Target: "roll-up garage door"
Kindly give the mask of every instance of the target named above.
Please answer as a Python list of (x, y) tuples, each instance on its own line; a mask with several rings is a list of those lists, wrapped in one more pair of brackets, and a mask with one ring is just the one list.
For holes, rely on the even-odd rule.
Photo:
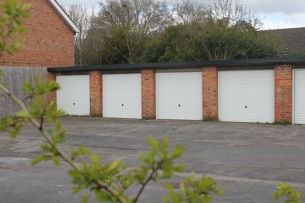
[(90, 95), (89, 80), (89, 76), (87, 75), (71, 75), (69, 76), (57, 76), (56, 78), (57, 84), (58, 82), (61, 87), (61, 88), (57, 93), (57, 107), (62, 110), (66, 113), (70, 115), (89, 115), (90, 113)]
[(140, 119), (142, 118), (141, 91), (141, 74), (104, 74), (103, 77), (103, 117), (120, 118), (133, 118)]
[(297, 124), (305, 124), (305, 70), (294, 70), (294, 123)]
[(219, 101), (219, 118), (221, 121), (242, 122), (274, 122), (274, 70), (249, 70), (235, 71), (219, 71), (218, 75), (219, 87), (218, 97)]
[(157, 119), (170, 119), (193, 120), (201, 120), (203, 116), (202, 113), (202, 72), (166, 72), (164, 73), (156, 73), (156, 115)]

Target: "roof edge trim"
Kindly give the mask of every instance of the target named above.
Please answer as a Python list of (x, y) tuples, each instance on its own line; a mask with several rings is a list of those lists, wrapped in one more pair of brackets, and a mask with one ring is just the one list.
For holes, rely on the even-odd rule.
[(249, 67), (258, 66), (271, 66), (285, 64), (289, 64), (293, 65), (300, 64), (305, 64), (305, 57), (300, 58), (271, 58), (249, 59), (230, 60), (216, 61), (203, 61), (191, 62), (193, 61), (187, 62), (173, 62), (155, 63), (133, 64), (111, 64), (87, 66), (58, 67), (48, 68), (48, 72), (58, 73), (71, 72), (94, 71), (103, 71), (136, 70), (148, 68), (153, 69), (183, 68), (193, 68), (212, 67), (227, 68), (234, 67), (238, 67), (245, 66), (245, 68)]

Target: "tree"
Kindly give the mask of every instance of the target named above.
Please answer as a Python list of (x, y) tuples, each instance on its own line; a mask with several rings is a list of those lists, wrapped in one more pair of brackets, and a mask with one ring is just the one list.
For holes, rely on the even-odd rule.
[(169, 27), (157, 38), (151, 39), (142, 55), (142, 62), (156, 62), (179, 61), (189, 61), (212, 60), (246, 59), (251, 58), (260, 58), (276, 56), (277, 50), (276, 41), (272, 38), (265, 35), (261, 35), (250, 25), (241, 25), (227, 26), (227, 23), (220, 20), (216, 23), (212, 21), (204, 26), (196, 23), (184, 25), (178, 25)]
[(206, 55), (208, 60), (219, 60), (238, 59), (259, 58), (272, 57), (277, 55), (277, 46), (276, 41), (269, 36), (265, 35), (260, 35), (257, 31), (260, 25), (260, 20), (251, 14), (251, 12), (244, 3), (236, 0), (214, 0), (213, 5), (210, 11), (210, 16), (204, 32), (198, 34), (195, 38), (195, 44), (202, 49), (197, 50), (203, 55)]
[(276, 56), (277, 51), (276, 47), (276, 43), (273, 39), (266, 36), (260, 35), (251, 25), (247, 24), (236, 24), (228, 27), (227, 22), (219, 21), (215, 23), (213, 22), (210, 23), (203, 32), (197, 34), (194, 39), (196, 46), (197, 53), (200, 53), (201, 55), (205, 55), (208, 60), (221, 60), (238, 59), (261, 58)]
[(142, 58), (142, 62), (155, 62), (201, 60), (218, 60), (241, 59), (257, 58), (272, 57), (277, 55), (277, 44), (275, 39), (266, 35), (259, 34), (256, 27), (258, 20), (250, 15), (246, 10), (245, 5), (238, 2), (233, 3), (232, 0), (215, 0), (214, 6), (210, 11), (208, 16), (199, 21), (195, 20), (189, 23), (185, 23), (183, 26), (179, 25), (175, 25), (168, 28), (156, 38), (151, 40), (147, 45)]
[[(152, 0), (145, 0), (141, 1), (135, 0), (107, 0), (107, 1), (100, 3), (100, 9), (97, 16), (93, 18), (91, 24), (87, 37), (86, 42), (90, 43), (90, 38), (100, 38), (100, 43), (104, 46), (100, 46), (96, 54), (102, 55), (102, 60), (98, 61), (104, 63), (133, 63), (138, 61), (139, 56), (143, 51), (144, 45), (149, 34), (161, 31), (171, 20), (168, 16), (168, 9), (165, 3)], [(91, 63), (97, 63), (95, 62), (90, 62)]]
[(67, 13), (76, 25), (78, 28), (80, 32), (76, 34), (75, 39), (75, 64), (78, 65), (83, 65), (83, 52), (84, 54), (83, 47), (83, 41), (87, 34), (88, 29), (90, 24), (89, 23), (90, 18), (89, 15), (89, 10), (84, 6), (83, 6), (76, 4), (72, 4), (65, 8)]
[(187, 24), (195, 22), (200, 23), (205, 23), (208, 18), (209, 13), (209, 9), (205, 6), (202, 4), (196, 3), (189, 0), (181, 0), (183, 1), (178, 1), (175, 3), (173, 5), (172, 15), (174, 19), (174, 24)]
[(108, 0), (100, 4), (101, 6), (97, 16), (96, 16), (90, 20), (90, 28), (84, 40), (83, 50), (84, 62), (88, 65), (111, 63), (133, 63), (142, 61), (142, 53), (145, 52), (146, 44), (158, 37), (159, 34), (172, 25), (185, 24), (196, 21), (197, 22), (203, 23), (207, 17), (208, 11), (203, 5), (196, 5), (187, 0), (173, 4), (166, 2), (162, 2), (154, 0), (146, 0), (142, 1), (134, 0)]
[(194, 36), (202, 29), (200, 24), (193, 22), (195, 23), (189, 24), (182, 24), (170, 26), (163, 32), (157, 37), (153, 37), (147, 44), (142, 56), (142, 62), (159, 62), (180, 61), (189, 61), (200, 60), (202, 56), (200, 58), (196, 52), (194, 41)]
[(253, 15), (252, 14), (250, 10), (248, 10), (247, 5), (241, 1), (237, 0), (213, 0), (213, 4), (211, 8), (209, 13), (210, 15), (210, 20), (212, 19), (215, 23), (219, 20), (223, 21), (221, 22), (226, 22), (228, 26), (237, 24), (241, 22), (246, 22), (256, 29), (260, 26), (261, 23), (259, 19)]
[[(100, 3), (100, 9), (97, 15), (93, 15), (85, 21), (89, 21), (84, 25), (89, 25), (76, 41), (76, 53), (81, 65), (113, 64), (145, 62), (185, 61), (196, 60), (221, 60), (247, 58), (255, 58), (275, 56), (277, 47), (275, 42), (272, 37), (256, 34), (260, 21), (248, 11), (246, 5), (241, 2), (232, 0), (215, 0), (212, 7), (209, 8), (201, 4), (196, 4), (188, 0), (177, 1), (173, 4), (151, 0), (107, 0), (104, 2)], [(80, 28), (87, 27), (82, 24), (85, 11), (72, 6), (69, 12), (76, 21), (81, 23)]]
[(109, 52), (106, 47), (105, 44), (104, 35), (103, 30), (96, 26), (94, 20), (95, 16), (91, 16), (90, 21), (90, 25), (86, 36), (83, 40), (83, 44), (81, 52), (82, 52), (82, 60), (84, 65), (90, 65), (105, 64), (110, 62), (107, 58), (107, 56), (106, 56)]

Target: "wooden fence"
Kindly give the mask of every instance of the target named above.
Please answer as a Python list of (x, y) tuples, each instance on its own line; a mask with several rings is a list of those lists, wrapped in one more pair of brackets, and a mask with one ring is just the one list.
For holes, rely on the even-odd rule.
[[(0, 70), (2, 70), (3, 76), (2, 75), (2, 80), (6, 85), (10, 91), (19, 98), (22, 99), (26, 98), (28, 95), (20, 88), (22, 87), (25, 80), (27, 80), (32, 84), (34, 84), (34, 80), (36, 76), (37, 77), (39, 81), (47, 81), (48, 77), (47, 70), (46, 68), (30, 68), (24, 67), (20, 68), (12, 67), (0, 67)], [(19, 111), (19, 109), (16, 104), (0, 90), (0, 118), (1, 118), (12, 115), (15, 113)], [(27, 104), (31, 101), (25, 99), (25, 103)], [(47, 100), (47, 97), (43, 98)]]

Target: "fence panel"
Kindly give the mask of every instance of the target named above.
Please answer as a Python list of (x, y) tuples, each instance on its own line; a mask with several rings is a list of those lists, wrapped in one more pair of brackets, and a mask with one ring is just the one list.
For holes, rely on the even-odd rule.
[[(0, 69), (3, 73), (2, 80), (6, 85), (10, 91), (20, 99), (25, 99), (28, 95), (20, 88), (22, 87), (25, 80), (28, 80), (31, 84), (35, 84), (35, 79), (36, 77), (39, 81), (44, 82), (48, 80), (47, 68), (41, 68), (21, 67), (23, 68), (15, 67), (0, 67)], [(0, 118), (1, 118), (12, 115), (17, 112), (19, 111), (19, 109), (17, 105), (7, 96), (0, 90)], [(27, 105), (30, 101), (30, 99), (26, 99), (28, 100), (24, 100)], [(44, 99), (42, 100), (47, 100), (47, 95)]]

